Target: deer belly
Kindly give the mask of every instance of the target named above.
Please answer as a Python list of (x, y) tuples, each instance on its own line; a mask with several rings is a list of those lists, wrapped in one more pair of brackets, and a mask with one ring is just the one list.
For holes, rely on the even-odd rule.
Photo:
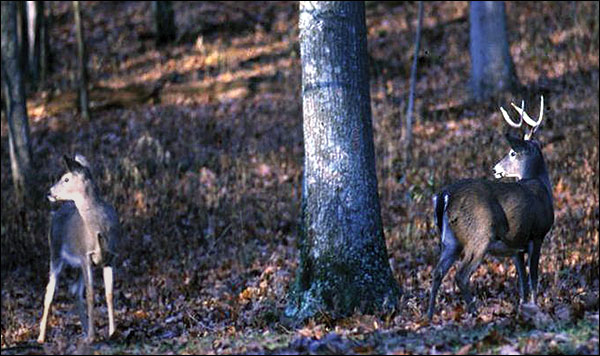
[(524, 248), (515, 248), (508, 245), (505, 242), (498, 240), (490, 242), (487, 248), (487, 252), (493, 255), (498, 256), (502, 256), (506, 257), (515, 255), (519, 252), (524, 252)]
[(75, 254), (72, 253), (63, 248), (61, 251), (61, 258), (69, 264), (70, 266), (75, 267), (80, 267), (81, 265), (81, 261), (80, 257)]

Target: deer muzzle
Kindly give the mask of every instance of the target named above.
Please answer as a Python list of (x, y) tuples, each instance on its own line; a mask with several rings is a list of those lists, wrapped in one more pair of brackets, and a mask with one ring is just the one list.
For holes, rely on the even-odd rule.
[(497, 165), (493, 168), (494, 177), (497, 179), (503, 178), (505, 174), (504, 169), (503, 169)]

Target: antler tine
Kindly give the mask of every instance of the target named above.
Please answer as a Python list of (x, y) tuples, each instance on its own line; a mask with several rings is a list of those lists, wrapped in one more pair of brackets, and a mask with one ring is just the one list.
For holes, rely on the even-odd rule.
[(530, 140), (533, 135), (537, 130), (541, 124), (543, 117), (544, 101), (543, 96), (541, 96), (540, 111), (540, 113), (537, 122), (530, 122), (526, 121), (528, 125), (532, 126), (531, 127), (530, 130), (526, 133), (524, 139), (526, 140)]
[(511, 119), (509, 115), (506, 111), (502, 106), (500, 106), (500, 110), (506, 122), (512, 127), (518, 128), (522, 126), (522, 119), (517, 123), (516, 123), (513, 121)]
[(541, 96), (540, 111), (539, 116), (536, 127), (540, 125), (542, 121), (543, 117), (544, 105), (544, 98), (542, 94)]
[[(540, 115), (537, 121), (535, 121), (525, 112), (524, 108), (520, 108), (515, 105), (516, 104), (512, 103), (511, 104), (515, 109), (518, 113), (522, 115), (524, 121), (529, 125), (533, 127), (536, 127), (540, 125), (543, 117), (543, 97), (542, 95), (540, 111)], [(522, 107), (524, 106), (523, 104)]]
[(524, 108), (524, 101), (522, 101), (522, 103), (521, 107), (516, 106), (514, 103), (510, 103), (513, 107), (519, 114), (525, 122), (531, 125), (534, 122), (525, 111)]

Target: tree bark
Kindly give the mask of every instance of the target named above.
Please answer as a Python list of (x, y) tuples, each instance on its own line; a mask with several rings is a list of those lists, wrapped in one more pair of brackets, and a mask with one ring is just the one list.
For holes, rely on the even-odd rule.
[(17, 15), (17, 9), (14, 1), (2, 1), (1, 6), (1, 30), (2, 80), (6, 103), (6, 113), (9, 129), (9, 147), (12, 177), (18, 203), (23, 206), (26, 195), (30, 188), (32, 159), (29, 135), (29, 128), (26, 107), (26, 101), (21, 68), (19, 61), (19, 50), (16, 21)]
[(49, 46), (48, 27), (49, 21), (45, 14), (45, 1), (36, 1), (36, 7), (38, 15), (36, 18), (36, 38), (39, 45), (39, 58), (38, 62), (39, 70), (39, 84), (44, 85), (48, 74), (49, 66), (49, 59), (50, 51)]
[(17, 24), (17, 39), (19, 55), (19, 64), (21, 68), (21, 73), (24, 82), (27, 82), (29, 71), (28, 63), (29, 59), (29, 45), (28, 24), (27, 3), (24, 1), (17, 1), (16, 4), (17, 8), (16, 12), (17, 12), (16, 18)]
[(157, 46), (161, 46), (175, 40), (176, 38), (176, 29), (173, 10), (171, 1), (153, 1), (152, 6), (155, 22), (154, 20), (156, 40)]
[(47, 66), (47, 49), (48, 43), (46, 29), (46, 25), (43, 1), (27, 1), (28, 8), (29, 58), (29, 67), (31, 83), (35, 86), (45, 81)]
[(38, 65), (39, 61), (39, 55), (38, 32), (36, 26), (36, 19), (38, 16), (36, 1), (27, 1), (27, 25), (28, 31), (29, 53), (28, 63), (29, 69), (30, 84), (34, 87), (37, 82), (39, 73), (39, 69)]
[(88, 90), (87, 56), (84, 39), (81, 10), (79, 1), (73, 1), (78, 49), (78, 79), (79, 91), (78, 95), (80, 112), (84, 120), (90, 120)]
[(471, 67), (471, 89), (474, 100), (480, 101), (499, 92), (512, 89), (516, 85), (517, 80), (507, 38), (505, 6), (504, 2), (483, 1), (479, 2), (471, 1), (470, 6), (470, 45)]
[(299, 242), (300, 256), (295, 282), (291, 289), (290, 300), (285, 315), (301, 322), (323, 311), (334, 317), (345, 316), (357, 310), (363, 312), (390, 311), (395, 308), (401, 292), (390, 270), (382, 227), (378, 194), (371, 116), (364, 2), (300, 2), (300, 32), (305, 151), (302, 202), (302, 231)]

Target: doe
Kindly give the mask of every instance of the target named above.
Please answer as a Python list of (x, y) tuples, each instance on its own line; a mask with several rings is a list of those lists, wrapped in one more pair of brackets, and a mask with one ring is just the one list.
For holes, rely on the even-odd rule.
[[(540, 125), (543, 117), (544, 98), (541, 97), (540, 113), (537, 122), (530, 118), (524, 110), (524, 102), (520, 108), (512, 104), (520, 115), (519, 123), (511, 120), (507, 112), (501, 107), (501, 113), (510, 126), (519, 128), (524, 120), (531, 127), (522, 139), (507, 134), (506, 138), (511, 148), (508, 154), (493, 167), (495, 178), (512, 177), (516, 178), (517, 182), (500, 182), (481, 179), (470, 179), (462, 180), (445, 187), (433, 198), (435, 220), (441, 234), (441, 253), (439, 261), (434, 270), (428, 310), (428, 319), (432, 318), (435, 307), (435, 298), (442, 280), (455, 261), (463, 254), (456, 276), (456, 282), (467, 305), (469, 313), (476, 313), (469, 287), (470, 276), (481, 260), (486, 252), (499, 256), (511, 256), (516, 267), (519, 281), (520, 303), (526, 302), (531, 289), (530, 302), (535, 304), (538, 285), (538, 266), (543, 239), (554, 223), (552, 188), (549, 176), (539, 143), (531, 138)], [(524, 258), (524, 252), (528, 252), (529, 276), (527, 284)]]
[[(94, 340), (94, 326), (93, 309), (94, 301), (92, 264), (102, 266), (109, 321), (109, 337), (115, 332), (113, 302), (113, 271), (120, 231), (119, 219), (114, 208), (102, 200), (92, 177), (87, 159), (77, 154), (73, 160), (65, 155), (63, 158), (68, 171), (50, 189), (48, 198), (51, 202), (63, 201), (62, 205), (52, 215), (49, 233), (50, 261), (49, 281), (45, 293), (43, 314), (40, 326), (39, 343), (44, 343), (48, 316), (59, 275), (66, 264), (72, 267), (81, 267), (81, 273), (78, 283), (74, 284), (74, 290), (78, 297), (78, 310), (87, 343)], [(87, 313), (83, 293), (84, 287), (86, 292)]]

